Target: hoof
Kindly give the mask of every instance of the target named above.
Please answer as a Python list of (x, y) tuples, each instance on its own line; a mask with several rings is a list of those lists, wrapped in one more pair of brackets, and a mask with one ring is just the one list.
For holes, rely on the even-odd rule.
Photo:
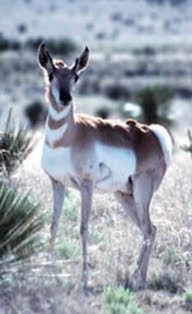
[(83, 286), (83, 291), (85, 296), (88, 297), (93, 294), (93, 287), (88, 286), (84, 287), (86, 286)]
[(130, 282), (130, 289), (133, 291), (137, 291), (146, 289), (146, 282), (145, 280), (132, 278)]
[(82, 277), (81, 279), (81, 283), (82, 289), (85, 295), (88, 296), (89, 296), (92, 290), (90, 286), (88, 284), (88, 275), (87, 271), (83, 271)]
[(87, 297), (91, 295), (92, 293), (93, 295), (93, 287), (89, 285), (88, 285), (87, 281), (86, 283), (82, 281), (81, 284), (81, 288), (85, 296), (87, 296)]
[(147, 284), (146, 283), (146, 279), (141, 277), (138, 272), (135, 272), (132, 276), (130, 280), (126, 284), (126, 288), (128, 288), (132, 290), (133, 291), (137, 291), (146, 289)]

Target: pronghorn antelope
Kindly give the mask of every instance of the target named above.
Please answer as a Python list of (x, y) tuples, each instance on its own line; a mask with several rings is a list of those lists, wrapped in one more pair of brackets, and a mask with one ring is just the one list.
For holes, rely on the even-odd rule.
[(81, 197), (81, 223), (80, 232), (82, 239), (82, 283), (86, 292), (88, 287), (88, 272), (87, 249), (88, 224), (92, 203), (94, 189), (106, 192), (113, 192), (132, 220), (142, 232), (143, 240), (136, 268), (131, 280), (132, 289), (140, 289), (145, 287), (148, 266), (156, 231), (155, 227), (151, 222), (149, 212), (149, 206), (154, 192), (159, 186), (170, 163), (172, 152), (172, 141), (166, 129), (159, 125), (143, 125), (131, 119), (124, 122), (103, 119), (96, 117), (75, 113), (72, 92), (81, 72), (87, 67), (89, 56), (89, 51), (87, 47), (71, 67), (67, 66), (63, 61), (53, 60), (44, 43), (39, 46), (38, 57), (40, 66), (45, 72), (47, 95), (49, 106), (49, 111), (46, 124), (45, 141), (43, 150), (42, 165), (51, 180), (53, 188), (53, 214), (51, 228), (51, 246), (54, 243), (64, 199), (65, 189), (69, 186), (79, 189)]

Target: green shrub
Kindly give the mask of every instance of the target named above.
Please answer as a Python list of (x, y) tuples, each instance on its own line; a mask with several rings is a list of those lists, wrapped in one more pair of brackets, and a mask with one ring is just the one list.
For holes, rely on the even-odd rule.
[(155, 86), (153, 87), (147, 87), (140, 90), (135, 94), (136, 101), (138, 102), (142, 109), (142, 118), (145, 122), (149, 124), (154, 123), (161, 123), (167, 126), (169, 126), (174, 122), (169, 118), (170, 110), (170, 100), (171, 100), (173, 96), (173, 92), (170, 88), (162, 86)]
[(39, 205), (34, 203), (29, 197), (29, 195), (21, 195), (14, 189), (9, 188), (5, 184), (1, 183), (0, 186), (0, 253), (1, 263), (6, 261), (12, 262), (16, 260), (28, 257), (40, 246), (39, 236), (39, 232), (43, 225), (43, 215), (39, 213)]
[(37, 100), (31, 103), (25, 108), (24, 112), (26, 116), (29, 121), (32, 128), (36, 127), (37, 126), (40, 124), (45, 122), (47, 115), (47, 110), (43, 104), (39, 101)]
[(79, 253), (79, 247), (77, 247), (73, 244), (72, 240), (67, 239), (63, 239), (65, 240), (60, 241), (56, 247), (57, 255), (59, 257), (66, 258), (64, 259), (69, 259), (73, 257), (76, 257)]
[(120, 287), (108, 287), (104, 295), (104, 302), (107, 313), (112, 314), (142, 314), (143, 312), (134, 301), (132, 294), (129, 290), (125, 290), (124, 288)]

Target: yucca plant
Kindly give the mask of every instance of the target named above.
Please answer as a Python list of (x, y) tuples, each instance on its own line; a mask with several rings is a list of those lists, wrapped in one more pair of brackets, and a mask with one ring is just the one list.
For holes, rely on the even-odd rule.
[(192, 134), (190, 130), (188, 129), (187, 133), (188, 135), (189, 143), (190, 144), (181, 146), (181, 148), (185, 151), (190, 153), (192, 158)]
[(39, 204), (32, 202), (29, 195), (22, 195), (15, 189), (10, 188), (3, 183), (0, 183), (0, 259), (3, 264), (4, 260), (11, 262), (28, 257), (41, 245), (39, 233), (42, 228), (44, 219), (43, 215), (39, 211)]
[(4, 176), (10, 176), (11, 173), (16, 169), (32, 150), (31, 138), (25, 130), (21, 128), (13, 126), (11, 129), (10, 125), (11, 111), (10, 112), (7, 121), (5, 130), (1, 132), (0, 133), (0, 173), (1, 177)]

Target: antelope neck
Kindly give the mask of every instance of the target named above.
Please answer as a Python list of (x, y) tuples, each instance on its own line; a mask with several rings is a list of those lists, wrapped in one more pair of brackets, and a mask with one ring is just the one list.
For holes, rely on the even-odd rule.
[(73, 107), (73, 102), (71, 101), (68, 105), (64, 106), (56, 104), (58, 103), (53, 103), (51, 102), (49, 106), (49, 110), (47, 124), (49, 128), (54, 130), (59, 128), (63, 126), (66, 123), (70, 123), (68, 124), (73, 125), (74, 120)]
[[(73, 107), (73, 103), (71, 102), (66, 106), (62, 106), (52, 102), (50, 102), (49, 107), (49, 111), (47, 120), (46, 125), (46, 136), (45, 141), (46, 145), (47, 145), (52, 148), (55, 148), (62, 145), (67, 146), (69, 145), (68, 140), (71, 136), (69, 136), (73, 133), (73, 129), (75, 122), (74, 123)], [(58, 108), (61, 109), (62, 107), (62, 110), (57, 110)]]

